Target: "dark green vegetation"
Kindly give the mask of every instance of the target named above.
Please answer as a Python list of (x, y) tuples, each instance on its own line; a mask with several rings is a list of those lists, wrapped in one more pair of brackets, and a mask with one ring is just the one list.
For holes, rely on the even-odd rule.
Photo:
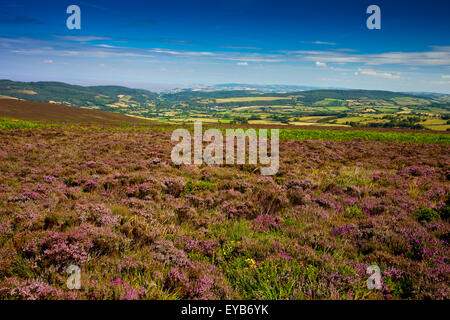
[(314, 90), (290, 92), (265, 92), (253, 89), (225, 91), (194, 90), (183, 90), (176, 92), (158, 94), (147, 90), (140, 90), (117, 86), (97, 86), (85, 87), (53, 82), (42, 82), (26, 83), (4, 80), (0, 82), (0, 96), (13, 97), (33, 101), (55, 103), (108, 111), (154, 119), (171, 123), (189, 123), (195, 120), (214, 123), (287, 124), (302, 125), (398, 128), (447, 130), (450, 126), (447, 122), (450, 115), (450, 100), (448, 95), (424, 93), (420, 95), (415, 94), (384, 91), (356, 90)]

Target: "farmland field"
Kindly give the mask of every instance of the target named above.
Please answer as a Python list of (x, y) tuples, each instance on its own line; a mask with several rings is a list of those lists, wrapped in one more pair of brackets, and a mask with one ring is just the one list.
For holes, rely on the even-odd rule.
[[(289, 127), (280, 131), (280, 169), (275, 176), (260, 176), (257, 165), (174, 165), (169, 156), (174, 143), (169, 139), (176, 126), (145, 122), (113, 122), (77, 120), (75, 110), (70, 120), (17, 120), (2, 117), (0, 124), (0, 299), (344, 299), (449, 299), (449, 210), (450, 134), (365, 130), (300, 129)], [(80, 265), (83, 271), (81, 290), (67, 290), (65, 268), (71, 264)], [(383, 286), (381, 290), (368, 290), (366, 268), (375, 264), (382, 270)]]
[(257, 97), (242, 97), (232, 98), (216, 99), (216, 103), (238, 102), (257, 101), (270, 101), (288, 99), (292, 99), (289, 97), (273, 97), (267, 96), (261, 97), (255, 96)]

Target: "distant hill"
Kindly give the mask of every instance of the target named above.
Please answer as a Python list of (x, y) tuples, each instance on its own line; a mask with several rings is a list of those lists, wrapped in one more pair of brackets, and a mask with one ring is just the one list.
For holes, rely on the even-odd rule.
[(132, 123), (141, 123), (146, 122), (151, 123), (151, 121), (144, 119), (136, 118), (116, 113), (73, 107), (65, 106), (54, 104), (34, 102), (11, 99), (0, 99), (0, 117), (5, 117), (19, 119), (32, 119), (65, 120), (77, 122), (95, 122), (104, 124), (125, 122)]
[[(278, 85), (274, 84), (270, 85), (246, 84), (238, 83), (227, 83), (225, 84), (206, 85), (202, 86), (200, 85), (191, 89), (196, 89), (204, 91), (229, 91), (242, 90), (257, 91), (267, 93), (271, 93), (292, 92), (308, 90), (321, 89), (321, 88), (309, 86), (289, 85)], [(328, 89), (334, 89), (333, 87)]]
[(140, 89), (132, 89), (120, 86), (86, 86), (73, 85), (60, 82), (18, 82), (7, 80), (0, 80), (0, 95), (18, 98), (31, 101), (42, 102), (54, 102), (65, 105), (82, 106), (105, 106), (116, 103), (120, 101), (120, 96), (128, 96), (128, 100), (137, 104), (145, 103), (156, 98), (158, 95), (151, 91)]

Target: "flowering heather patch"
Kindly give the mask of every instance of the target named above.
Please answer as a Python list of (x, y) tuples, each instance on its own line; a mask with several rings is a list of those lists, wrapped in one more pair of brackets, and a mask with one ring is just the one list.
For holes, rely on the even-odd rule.
[(92, 191), (97, 188), (99, 184), (95, 181), (93, 180), (88, 180), (84, 185), (84, 190), (88, 192)]
[(69, 292), (63, 292), (63, 290), (55, 288), (47, 284), (40, 279), (30, 279), (22, 281), (15, 278), (7, 279), (4, 282), (5, 287), (0, 287), (0, 296), (9, 297), (17, 299), (29, 300), (52, 299), (76, 298), (76, 295)]
[[(422, 136), (415, 138), (387, 132), (365, 134), (361, 132), (282, 131), (280, 145), (280, 168), (275, 176), (261, 176), (256, 167), (245, 165), (175, 165), (169, 160), (173, 144), (170, 139), (170, 130), (151, 128), (136, 130), (132, 128), (61, 126), (36, 126), (16, 122), (0, 130), (0, 299), (373, 299), (450, 299), (449, 237), (450, 233), (450, 153), (447, 138)], [(366, 267), (375, 264), (381, 268), (383, 284), (382, 290), (368, 290)], [(76, 263), (81, 269), (81, 290), (68, 290), (66, 267)]]
[(194, 252), (202, 254), (208, 256), (213, 256), (216, 252), (220, 245), (219, 244), (217, 240), (204, 240), (193, 239), (189, 240), (186, 240), (185, 245), (185, 249), (189, 252)]
[(132, 287), (126, 282), (118, 277), (116, 279), (112, 278), (110, 280), (111, 286), (115, 292), (116, 297), (121, 300), (137, 300), (145, 296), (147, 292), (145, 288), (140, 288), (139, 290)]
[(257, 217), (257, 218), (252, 221), (251, 230), (253, 232), (258, 232), (256, 231), (264, 232), (268, 231), (272, 229), (278, 229), (281, 227), (281, 223), (282, 219), (279, 217), (266, 214), (264, 214)]

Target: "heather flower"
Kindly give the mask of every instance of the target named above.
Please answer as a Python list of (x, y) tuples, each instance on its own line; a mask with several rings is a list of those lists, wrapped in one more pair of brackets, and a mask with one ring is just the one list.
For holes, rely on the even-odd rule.
[(28, 300), (36, 300), (61, 299), (65, 297), (64, 293), (59, 289), (54, 288), (40, 279), (29, 279), (22, 281), (15, 278), (10, 278), (12, 279), (7, 279), (8, 287), (0, 288), (0, 297), (9, 298), (21, 299)]
[(58, 180), (53, 176), (43, 176), (43, 178), (44, 182), (52, 184), (50, 183), (54, 183)]
[(153, 251), (152, 258), (165, 264), (169, 265), (184, 266), (188, 265), (189, 261), (187, 254), (182, 250), (178, 249), (174, 246), (172, 242), (165, 240), (160, 240), (152, 244), (150, 248)]
[(213, 256), (216, 252), (217, 250), (220, 246), (217, 240), (203, 240), (191, 239), (185, 241), (185, 250), (194, 252), (207, 255), (208, 256)]
[(290, 180), (285, 183), (286, 188), (289, 189), (296, 187), (299, 187), (303, 189), (313, 189), (317, 188), (317, 184), (314, 183), (307, 179), (303, 180), (299, 179), (293, 179), (295, 180)]
[(305, 205), (311, 202), (311, 195), (304, 191), (304, 190), (301, 186), (297, 185), (293, 185), (288, 188), (287, 192), (287, 196), (290, 201), (293, 205)]
[(208, 275), (204, 274), (194, 281), (189, 282), (189, 288), (188, 286), (189, 294), (192, 296), (197, 297), (195, 296), (200, 296), (209, 291), (213, 285), (214, 284), (214, 280)]
[(141, 287), (139, 290), (134, 288), (127, 283), (119, 277), (115, 278), (117, 279), (111, 278), (110, 281), (111, 285), (116, 292), (117, 295), (119, 300), (137, 300), (141, 298), (147, 294), (147, 292), (145, 288)]
[(343, 204), (346, 206), (350, 206), (350, 207), (356, 204), (356, 200), (355, 199), (347, 198), (343, 200)]
[(182, 193), (184, 189), (184, 184), (181, 180), (177, 179), (169, 178), (163, 182), (162, 186), (165, 193), (172, 195), (175, 197), (179, 197)]
[(270, 214), (274, 214), (278, 212), (284, 208), (288, 205), (288, 200), (284, 191), (279, 185), (269, 185), (260, 189), (257, 195), (257, 203), (260, 207), (261, 213)]
[(379, 171), (374, 171), (372, 175), (372, 179), (373, 181), (377, 181), (380, 180), (381, 176), (382, 178), (382, 173)]
[(181, 286), (185, 291), (189, 284), (189, 280), (188, 276), (184, 270), (180, 268), (172, 268), (168, 273), (166, 278), (165, 281), (165, 286), (166, 288), (174, 290), (176, 288), (180, 288)]
[(343, 224), (345, 225), (334, 227), (332, 231), (331, 230), (331, 235), (336, 236), (334, 237), (341, 236), (346, 236), (355, 237), (358, 231), (358, 227), (354, 224)]
[(38, 200), (43, 199), (42, 195), (34, 191), (25, 191), (23, 194), (24, 197), (32, 200)]
[(272, 229), (279, 229), (281, 226), (282, 219), (278, 216), (269, 215), (267, 214), (262, 214), (264, 215), (260, 215), (252, 221), (250, 229), (253, 232), (264, 232), (268, 231)]
[(180, 222), (191, 221), (195, 216), (195, 211), (190, 207), (185, 205), (181, 205), (175, 209), (175, 212)]
[(92, 168), (96, 166), (96, 162), (94, 161), (89, 161), (85, 164), (89, 167)]
[(84, 190), (88, 192), (90, 192), (97, 188), (99, 186), (98, 182), (97, 182), (93, 180), (88, 180), (84, 185)]
[(195, 207), (199, 207), (205, 202), (204, 199), (198, 196), (192, 195), (191, 196), (190, 194), (185, 196), (185, 199)]
[(237, 203), (225, 202), (222, 207), (222, 212), (224, 212), (228, 219), (252, 218), (256, 216), (256, 211), (252, 208), (246, 203), (245, 202)]

